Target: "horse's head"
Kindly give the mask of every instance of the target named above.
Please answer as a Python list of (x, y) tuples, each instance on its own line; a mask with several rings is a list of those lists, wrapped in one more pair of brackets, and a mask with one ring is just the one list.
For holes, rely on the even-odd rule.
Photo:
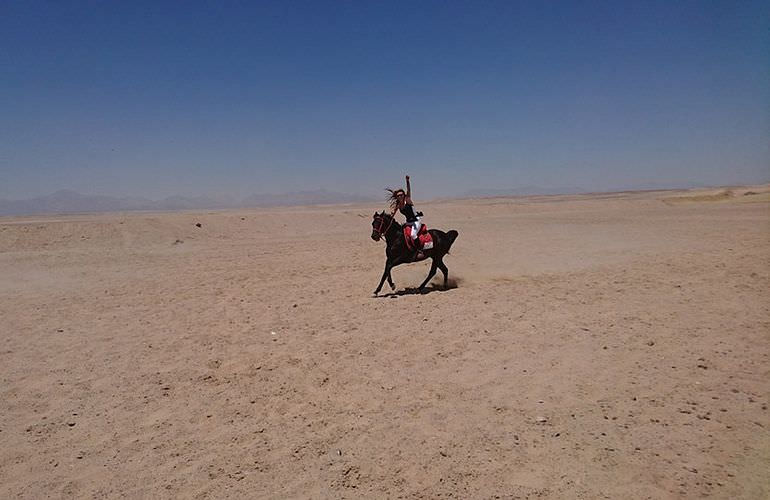
[(371, 238), (375, 241), (379, 241), (384, 235), (393, 223), (393, 217), (383, 211), (379, 213), (375, 212), (373, 217), (372, 226), (373, 230), (372, 231)]

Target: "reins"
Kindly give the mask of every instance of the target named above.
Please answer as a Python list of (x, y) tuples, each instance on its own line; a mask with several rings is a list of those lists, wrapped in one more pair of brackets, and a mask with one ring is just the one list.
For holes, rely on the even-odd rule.
[(390, 218), (390, 222), (385, 230), (386, 231), (382, 231), (382, 227), (384, 224), (384, 215), (383, 215), (381, 216), (380, 217), (380, 224), (378, 229), (377, 230), (379, 234), (380, 237), (383, 237), (389, 230), (393, 223), (395, 219), (395, 218), (391, 216)]

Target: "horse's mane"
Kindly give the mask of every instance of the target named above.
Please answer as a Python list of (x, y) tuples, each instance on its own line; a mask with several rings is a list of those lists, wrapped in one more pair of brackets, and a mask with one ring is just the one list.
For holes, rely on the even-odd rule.
[(378, 214), (379, 215), (384, 217), (393, 219), (392, 225), (399, 229), (402, 229), (402, 224), (394, 217), (396, 216), (391, 215), (383, 210), (383, 211)]

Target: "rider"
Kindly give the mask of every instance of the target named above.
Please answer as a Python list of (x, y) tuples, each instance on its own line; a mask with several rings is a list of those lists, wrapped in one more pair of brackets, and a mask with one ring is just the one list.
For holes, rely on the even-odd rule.
[(391, 193), (389, 198), (391, 209), (391, 216), (395, 215), (396, 211), (400, 211), (406, 219), (406, 223), (411, 226), (411, 237), (413, 241), (413, 247), (417, 250), (419, 243), (418, 238), (418, 234), (422, 224), (420, 220), (422, 212), (415, 212), (411, 196), (410, 177), (406, 174), (406, 192), (401, 188), (393, 190), (387, 189)]

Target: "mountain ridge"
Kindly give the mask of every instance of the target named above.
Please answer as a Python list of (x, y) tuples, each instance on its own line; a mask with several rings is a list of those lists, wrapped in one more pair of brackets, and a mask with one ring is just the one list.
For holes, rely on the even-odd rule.
[(324, 190), (301, 191), (278, 194), (253, 194), (242, 199), (231, 200), (204, 196), (171, 196), (158, 200), (139, 197), (118, 197), (102, 195), (86, 195), (72, 190), (62, 189), (48, 195), (19, 200), (0, 199), (0, 215), (28, 215), (50, 213), (85, 213), (102, 212), (145, 211), (156, 210), (161, 211), (260, 207), (339, 204), (377, 201), (372, 197), (353, 195)]

